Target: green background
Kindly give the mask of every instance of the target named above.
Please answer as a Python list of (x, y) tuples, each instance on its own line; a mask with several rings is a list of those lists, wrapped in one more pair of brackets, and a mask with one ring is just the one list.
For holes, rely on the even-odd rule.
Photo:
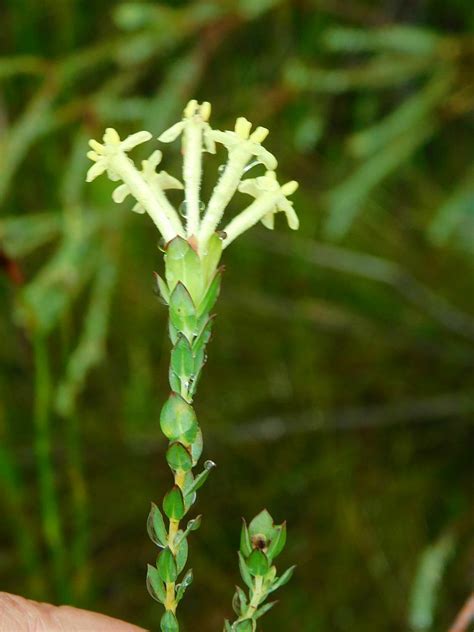
[[(272, 130), (264, 145), (279, 158), (279, 179), (301, 182), (294, 199), (302, 229), (291, 234), (280, 215), (273, 234), (259, 226), (225, 251), (226, 270), (208, 360), (195, 402), (206, 443), (204, 455), (219, 464), (197, 500), (204, 525), (190, 540), (190, 562), (196, 578), (182, 605), (184, 630), (221, 630), (238, 576), (236, 553), (241, 519), (268, 507), (276, 521), (288, 520), (289, 543), (278, 565), (298, 564), (294, 579), (279, 593), (280, 604), (262, 620), (262, 631), (445, 631), (471, 590), (474, 556), (472, 533), (473, 293), (474, 216), (473, 109), (474, 18), (471, 1), (253, 0), (129, 3), (76, 0), (7, 0), (2, 11), (2, 56), (0, 60), (0, 341), (0, 589), (58, 603), (66, 601), (156, 629), (161, 612), (146, 593), (143, 574), (156, 553), (144, 530), (150, 500), (159, 502), (170, 483), (157, 416), (167, 393), (168, 344), (165, 308), (154, 295), (152, 270), (163, 268), (152, 222), (111, 201), (112, 184), (103, 177), (85, 187), (87, 138), (100, 138), (106, 126), (116, 126), (121, 136), (145, 128), (157, 136), (176, 120), (190, 97), (213, 102), (212, 126), (230, 130), (239, 115)], [(207, 200), (225, 152), (207, 158), (203, 197)], [(180, 157), (177, 143), (164, 147), (163, 168), (179, 176)]]

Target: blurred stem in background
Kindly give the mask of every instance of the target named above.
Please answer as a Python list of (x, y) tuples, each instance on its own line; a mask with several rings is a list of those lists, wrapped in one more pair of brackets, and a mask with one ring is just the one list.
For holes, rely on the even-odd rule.
[(66, 566), (66, 551), (56, 485), (56, 471), (53, 459), (53, 433), (51, 423), (51, 380), (47, 344), (45, 338), (38, 333), (34, 338), (33, 342), (35, 369), (35, 403), (34, 410), (35, 448), (38, 477), (41, 520), (44, 538), (51, 558), (51, 565), (53, 584), (57, 597), (64, 603), (69, 602), (71, 597), (69, 578)]
[(89, 560), (89, 543), (90, 535), (89, 528), (88, 497), (83, 469), (82, 446), (78, 412), (66, 417), (67, 452), (68, 462), (67, 467), (71, 493), (71, 508), (73, 523), (70, 549), (70, 558), (74, 597), (74, 603), (79, 606), (87, 605), (92, 588), (90, 584), (91, 578)]
[(46, 584), (39, 553), (37, 538), (31, 521), (26, 511), (26, 492), (24, 482), (20, 475), (19, 469), (13, 461), (8, 448), (3, 442), (0, 446), (0, 475), (2, 496), (6, 504), (5, 518), (12, 526), (12, 533), (21, 562), (24, 579), (32, 598), (39, 599), (45, 599), (48, 595)]

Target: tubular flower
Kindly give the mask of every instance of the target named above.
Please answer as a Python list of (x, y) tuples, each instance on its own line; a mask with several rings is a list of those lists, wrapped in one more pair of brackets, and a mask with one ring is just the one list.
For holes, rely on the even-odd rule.
[(243, 117), (239, 117), (236, 121), (234, 131), (212, 131), (208, 134), (215, 141), (224, 145), (228, 151), (228, 160), (221, 177), (212, 194), (199, 234), (199, 243), (202, 245), (206, 244), (212, 234), (217, 228), (226, 208), (236, 191), (249, 161), (253, 159), (263, 164), (268, 169), (275, 169), (277, 165), (276, 158), (261, 145), (269, 133), (268, 129), (259, 127), (251, 134), (251, 123)]
[[(184, 189), (183, 184), (165, 171), (156, 172), (156, 168), (161, 161), (163, 153), (156, 149), (147, 160), (143, 160), (141, 174), (145, 182), (149, 185), (157, 199), (159, 200), (167, 217), (174, 227), (177, 234), (182, 234), (183, 228), (176, 211), (162, 192), (169, 189)], [(123, 202), (128, 195), (133, 194), (128, 184), (123, 183), (114, 190), (112, 197), (115, 202), (119, 203)], [(146, 213), (146, 208), (138, 201), (132, 208), (133, 211), (142, 214)]]
[(94, 163), (87, 172), (86, 181), (90, 182), (107, 170), (110, 179), (116, 181), (120, 179), (120, 176), (113, 167), (113, 158), (126, 153), (138, 145), (148, 141), (153, 137), (148, 131), (140, 131), (129, 136), (122, 142), (116, 130), (112, 128), (107, 128), (103, 136), (103, 145), (96, 140), (90, 139), (89, 144), (92, 150), (87, 153), (87, 157), (91, 159)]
[(158, 139), (162, 142), (172, 142), (182, 133), (183, 163), (183, 178), (186, 183), (185, 196), (185, 213), (187, 220), (186, 232), (189, 238), (198, 233), (200, 221), (200, 190), (202, 178), (202, 155), (203, 149), (211, 153), (215, 153), (215, 144), (211, 136), (212, 132), (208, 121), (211, 111), (211, 106), (209, 102), (204, 102), (200, 104), (195, 100), (191, 100), (185, 108), (183, 119), (161, 134)]
[(294, 230), (298, 229), (299, 221), (292, 203), (287, 197), (295, 192), (298, 187), (297, 181), (290, 181), (281, 186), (278, 182), (274, 171), (267, 171), (265, 176), (244, 180), (239, 184), (239, 191), (254, 196), (256, 200), (232, 220), (224, 229), (224, 248), (241, 234), (260, 221), (269, 229), (274, 229), (274, 214), (282, 210), (286, 215), (289, 227)]
[[(192, 99), (184, 110), (182, 120), (170, 127), (157, 138), (160, 142), (169, 143), (182, 136), (183, 174), (183, 184), (165, 171), (156, 172), (162, 158), (162, 152), (155, 150), (147, 160), (142, 161), (142, 167), (139, 171), (127, 154), (134, 147), (151, 139), (152, 135), (145, 131), (135, 133), (122, 140), (114, 129), (106, 128), (102, 144), (94, 140), (89, 141), (92, 150), (86, 155), (94, 162), (87, 174), (87, 182), (91, 181), (105, 172), (112, 181), (121, 181), (114, 191), (112, 196), (115, 202), (122, 203), (129, 194), (137, 200), (132, 209), (139, 213), (148, 213), (167, 242), (177, 236), (186, 237), (201, 254), (205, 254), (210, 239), (218, 229), (227, 206), (237, 191), (251, 195), (256, 199), (224, 228), (223, 248), (227, 246), (239, 235), (260, 221), (268, 228), (273, 229), (275, 212), (285, 212), (290, 228), (297, 229), (299, 224), (292, 202), (287, 199), (297, 188), (297, 183), (292, 181), (280, 186), (276, 178), (277, 159), (262, 144), (269, 132), (265, 127), (257, 127), (252, 133), (252, 124), (242, 116), (237, 119), (233, 131), (213, 130), (209, 123), (211, 107), (208, 102), (199, 103)], [(207, 205), (201, 201), (202, 163), (203, 152), (216, 153), (216, 143), (223, 145), (228, 153), (228, 158)], [(184, 200), (181, 207), (186, 218), (185, 228), (179, 215), (166, 196), (166, 189), (184, 189)], [(249, 167), (260, 163), (267, 169), (266, 174), (252, 179), (241, 180)]]

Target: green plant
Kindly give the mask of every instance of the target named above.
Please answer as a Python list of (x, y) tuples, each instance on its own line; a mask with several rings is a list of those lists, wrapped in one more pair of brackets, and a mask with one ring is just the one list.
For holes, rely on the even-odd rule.
[[(219, 267), (222, 250), (247, 229), (260, 221), (268, 228), (273, 229), (275, 212), (285, 212), (290, 228), (297, 229), (299, 223), (292, 203), (286, 198), (298, 188), (295, 180), (280, 186), (275, 176), (276, 158), (261, 145), (269, 131), (261, 126), (251, 133), (251, 123), (242, 117), (237, 119), (234, 131), (213, 130), (209, 124), (211, 105), (191, 100), (185, 108), (183, 119), (158, 137), (161, 142), (172, 142), (182, 134), (184, 184), (164, 171), (155, 171), (162, 158), (161, 151), (155, 150), (138, 171), (127, 153), (138, 145), (151, 139), (150, 132), (140, 131), (122, 141), (115, 129), (107, 128), (101, 143), (91, 139), (89, 157), (94, 163), (86, 174), (89, 182), (106, 171), (112, 181), (122, 181), (113, 192), (114, 201), (121, 203), (131, 194), (136, 200), (133, 210), (139, 213), (148, 213), (164, 238), (165, 278), (156, 275), (159, 293), (169, 308), (169, 333), (172, 345), (169, 378), (171, 392), (161, 411), (160, 422), (162, 432), (170, 442), (165, 456), (173, 475), (173, 485), (164, 498), (161, 509), (153, 503), (148, 519), (148, 532), (153, 542), (161, 549), (155, 566), (148, 565), (147, 586), (152, 597), (166, 608), (161, 621), (162, 632), (175, 632), (180, 629), (175, 611), (193, 577), (191, 569), (181, 578), (188, 558), (188, 535), (200, 526), (201, 516), (193, 517), (184, 528), (181, 522), (195, 503), (197, 490), (204, 484), (215, 464), (208, 459), (199, 475), (193, 472), (203, 452), (203, 437), (192, 404), (206, 356), (206, 348), (210, 338), (213, 321), (212, 311), (219, 293), (222, 271)], [(268, 595), (291, 578), (291, 568), (278, 579), (272, 561), (283, 549), (286, 538), (286, 524), (275, 526), (269, 512), (263, 511), (246, 527), (244, 523), (239, 559), (241, 574), (250, 591), (249, 600), (239, 588), (233, 604), (239, 617), (234, 624), (226, 623), (225, 630), (254, 631), (257, 621), (273, 604), (262, 605)], [(216, 142), (224, 145), (228, 152), (228, 158), (204, 212), (200, 196), (203, 152), (216, 153)], [(225, 209), (238, 190), (256, 199), (217, 233)], [(186, 219), (185, 226), (165, 194), (165, 189), (184, 189), (182, 212)], [(266, 168), (266, 175), (242, 180), (246, 171), (260, 164)]]
[(233, 600), (233, 608), (238, 617), (234, 623), (225, 622), (224, 632), (252, 632), (256, 630), (257, 620), (272, 608), (276, 602), (264, 603), (270, 594), (287, 583), (291, 578), (295, 566), (290, 567), (279, 578), (273, 561), (282, 551), (286, 542), (286, 523), (279, 525), (274, 525), (273, 519), (267, 510), (263, 510), (247, 525), (244, 519), (242, 527), (239, 554), (239, 566), (242, 578), (249, 591), (249, 596), (237, 585)]

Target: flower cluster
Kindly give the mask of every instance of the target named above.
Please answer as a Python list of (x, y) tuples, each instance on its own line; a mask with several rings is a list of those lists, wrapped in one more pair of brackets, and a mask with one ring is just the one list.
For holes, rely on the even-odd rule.
[[(265, 127), (258, 127), (252, 132), (252, 124), (243, 117), (238, 117), (233, 131), (212, 130), (209, 121), (212, 106), (207, 102), (199, 103), (192, 99), (184, 109), (183, 119), (161, 134), (158, 140), (164, 143), (172, 142), (181, 136), (183, 160), (183, 183), (165, 171), (156, 172), (162, 157), (161, 151), (154, 151), (148, 159), (142, 162), (142, 169), (138, 170), (127, 154), (134, 147), (151, 139), (152, 135), (146, 131), (140, 131), (122, 140), (114, 129), (108, 128), (103, 137), (103, 144), (91, 139), (88, 156), (94, 163), (88, 171), (87, 178), (89, 182), (105, 172), (111, 180), (123, 182), (113, 191), (113, 200), (120, 204), (129, 194), (135, 198), (134, 211), (149, 214), (167, 243), (176, 236), (184, 237), (193, 242), (201, 253), (206, 251), (210, 238), (217, 230), (221, 231), (224, 248), (246, 230), (260, 221), (269, 229), (273, 229), (275, 212), (285, 212), (290, 229), (298, 229), (299, 222), (292, 203), (288, 198), (297, 188), (297, 181), (292, 181), (279, 185), (276, 176), (277, 159), (261, 145), (269, 133)], [(203, 152), (216, 153), (216, 144), (224, 145), (228, 153), (228, 158), (206, 206), (201, 200), (202, 164)], [(225, 210), (237, 191), (251, 195), (256, 199), (223, 227), (221, 223)], [(166, 189), (184, 189), (185, 225), (165, 194)], [(249, 179), (244, 179), (245, 172), (254, 164), (262, 164), (266, 170), (265, 175)]]

